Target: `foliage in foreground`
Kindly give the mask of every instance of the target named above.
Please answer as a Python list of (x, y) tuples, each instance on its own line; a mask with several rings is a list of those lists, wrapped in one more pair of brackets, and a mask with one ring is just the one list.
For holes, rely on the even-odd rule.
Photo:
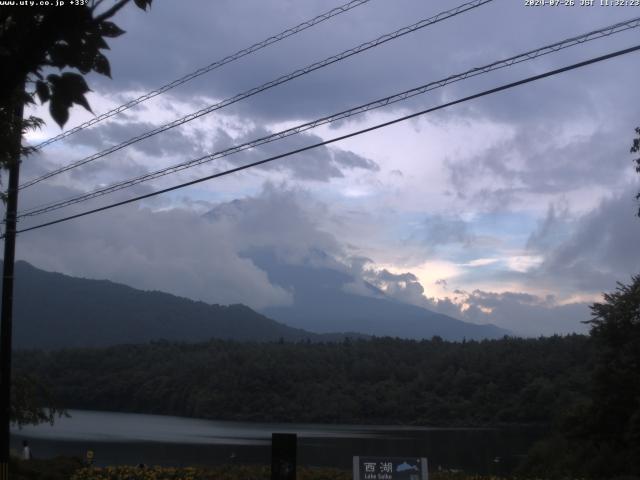
[(22, 461), (15, 457), (11, 457), (9, 465), (9, 476), (11, 480), (68, 480), (84, 466), (79, 458), (67, 457), (59, 457), (52, 459), (42, 460), (38, 459), (26, 461)]
[(604, 302), (592, 305), (593, 319), (589, 322), (592, 328), (590, 333), (596, 352), (589, 397), (586, 402), (575, 407), (564, 416), (557, 432), (550, 438), (536, 445), (530, 453), (525, 469), (557, 478), (563, 475), (580, 473), (596, 478), (611, 478), (617, 475), (623, 478), (640, 478), (640, 274), (627, 285), (620, 284), (615, 292), (604, 295)]
[[(632, 146), (630, 152), (632, 153), (636, 153), (640, 152), (640, 127), (636, 127), (635, 132), (638, 135), (633, 140)], [(640, 156), (634, 160), (636, 173), (640, 173)], [(640, 191), (636, 196), (636, 200), (640, 201)], [(640, 218), (640, 206), (639, 206), (637, 214)]]
[[(258, 466), (228, 465), (209, 467), (186, 467), (182, 468), (153, 466), (142, 468), (135, 466), (85, 467), (80, 459), (59, 457), (55, 459), (22, 461), (13, 458), (10, 468), (12, 480), (266, 480), (270, 479), (270, 466)], [(329, 468), (317, 468), (297, 467), (297, 480), (351, 480), (351, 471)], [(462, 472), (438, 472), (430, 472), (429, 480), (534, 480), (534, 478), (526, 476), (514, 476), (504, 477), (470, 474)], [(565, 480), (578, 480), (574, 477), (565, 477)], [(542, 480), (547, 477), (535, 477), (535, 480)]]
[[(119, 466), (117, 467), (93, 468), (84, 468), (78, 471), (72, 476), (70, 480), (267, 480), (271, 478), (269, 466), (225, 466), (196, 468), (150, 467), (142, 468), (130, 466)], [(297, 467), (297, 480), (349, 480), (353, 477), (351, 471), (327, 468), (313, 468)], [(472, 475), (463, 473), (439, 472), (432, 472), (429, 478), (433, 480), (518, 480), (514, 477), (507, 478), (492, 476)]]
[(31, 374), (24, 373), (20, 375), (16, 375), (12, 378), (10, 421), (20, 427), (29, 424), (50, 423), (52, 426), (56, 417), (67, 415), (66, 411), (58, 407), (55, 400), (52, 395), (51, 391), (41, 379)]

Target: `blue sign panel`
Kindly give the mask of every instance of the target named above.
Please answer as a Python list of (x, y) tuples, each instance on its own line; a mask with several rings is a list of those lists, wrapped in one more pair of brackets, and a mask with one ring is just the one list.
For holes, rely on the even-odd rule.
[(428, 480), (428, 467), (426, 458), (406, 457), (367, 457), (353, 456), (353, 480)]

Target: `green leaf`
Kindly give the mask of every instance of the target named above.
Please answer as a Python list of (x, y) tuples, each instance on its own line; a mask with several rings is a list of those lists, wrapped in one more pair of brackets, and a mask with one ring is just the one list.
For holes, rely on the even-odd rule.
[(67, 105), (58, 98), (54, 96), (51, 100), (49, 110), (52, 117), (61, 128), (62, 128), (67, 121), (69, 117), (69, 106)]
[(113, 22), (105, 21), (100, 24), (100, 31), (102, 36), (114, 38), (119, 36), (125, 33), (125, 31), (121, 29), (115, 24)]
[(151, 7), (151, 4), (152, 0), (134, 0), (135, 3), (138, 8), (139, 8), (146, 11), (147, 6)]
[(49, 86), (44, 82), (40, 80), (36, 82), (36, 92), (42, 104), (43, 104), (49, 100), (51, 95), (50, 92)]
[(74, 98), (74, 103), (76, 103), (82, 106), (88, 111), (92, 113), (93, 113), (89, 104), (85, 96), (81, 95)]
[(51, 83), (50, 112), (55, 121), (62, 127), (68, 119), (69, 115), (68, 111), (74, 103), (82, 106), (86, 109), (91, 112), (90, 106), (84, 94), (90, 90), (81, 74), (66, 72), (59, 76), (54, 74), (48, 75), (47, 80)]
[(87, 39), (87, 45), (97, 50), (102, 49), (110, 50), (110, 48), (108, 44), (100, 34), (91, 34)]
[(50, 64), (61, 69), (70, 64), (74, 63), (74, 52), (65, 45), (57, 44), (52, 47), (49, 51)]
[(47, 81), (53, 85), (54, 87), (58, 84), (60, 80), (60, 76), (55, 74), (51, 74), (47, 76)]
[(86, 74), (90, 72), (93, 68), (95, 60), (95, 53), (89, 52), (85, 50), (78, 55), (76, 63), (70, 64), (70, 66), (77, 68), (82, 74)]
[(66, 72), (61, 75), (60, 81), (64, 83), (64, 88), (68, 88), (71, 92), (83, 94), (89, 92), (90, 90), (83, 76), (76, 73)]
[(111, 78), (111, 74), (110, 65), (108, 59), (103, 54), (99, 53), (95, 56), (94, 61), (93, 70), (98, 73), (106, 76)]
[(83, 76), (75, 73), (66, 72), (62, 74), (61, 80), (63, 84), (63, 89), (69, 100), (82, 106), (89, 111), (92, 111), (84, 94), (90, 91), (90, 90)]

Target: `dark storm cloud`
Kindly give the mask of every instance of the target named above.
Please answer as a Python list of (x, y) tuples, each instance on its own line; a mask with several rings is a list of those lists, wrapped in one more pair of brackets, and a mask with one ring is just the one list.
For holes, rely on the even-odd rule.
[(369, 159), (365, 158), (350, 151), (341, 150), (335, 149), (333, 152), (333, 161), (339, 165), (349, 169), (353, 169), (357, 168), (374, 171), (379, 171), (380, 169), (377, 163)]
[(636, 206), (633, 197), (637, 188), (628, 188), (614, 196), (604, 199), (596, 209), (580, 218), (577, 222), (575, 230), (567, 239), (548, 252), (543, 263), (535, 274), (554, 279), (557, 283), (565, 282), (579, 289), (594, 292), (611, 290), (617, 281), (626, 282), (631, 276), (640, 272), (640, 259), (633, 252), (637, 251), (640, 240), (640, 219), (634, 216)]
[[(269, 170), (287, 170), (296, 178), (304, 180), (327, 181), (331, 179), (344, 177), (344, 170), (360, 169), (372, 171), (378, 171), (379, 167), (376, 162), (349, 151), (334, 147), (323, 146), (299, 153), (291, 157), (281, 159), (274, 163), (268, 164), (261, 168)], [(288, 137), (280, 141), (262, 145), (250, 151), (228, 157), (231, 162), (237, 165), (258, 161), (276, 155), (322, 142), (322, 138), (312, 133), (305, 132), (300, 134)], [(271, 134), (266, 129), (258, 127), (237, 139), (232, 143), (238, 145)]]
[[(267, 185), (261, 194), (220, 204), (208, 218), (180, 207), (155, 211), (148, 207), (130, 205), (20, 236), (18, 256), (39, 267), (92, 278), (106, 278), (144, 289), (156, 289), (209, 302), (232, 303), (241, 302), (256, 307), (288, 303), (291, 293), (270, 283), (265, 273), (243, 254), (253, 249), (269, 248), (289, 261), (309, 257), (310, 252), (326, 252), (323, 266), (340, 266), (332, 257), (340, 254), (342, 247), (333, 236), (320, 230), (312, 219), (319, 217), (324, 209), (303, 193), (281, 186)], [(59, 195), (61, 186), (49, 193), (46, 187), (39, 190), (40, 194)], [(69, 209), (67, 213), (81, 211), (79, 207)], [(67, 189), (65, 196), (78, 193)], [(152, 206), (163, 206), (160, 200)]]
[[(21, 183), (49, 172), (57, 167), (56, 154), (50, 151), (43, 150), (41, 151), (37, 151), (22, 159), (21, 166), (20, 179)], [(4, 170), (1, 174), (5, 174)]]
[[(497, 293), (477, 290), (465, 295), (464, 302), (467, 307), (458, 314), (464, 319), (478, 323), (485, 323), (490, 322), (519, 334), (529, 336), (563, 334), (577, 332), (584, 332), (588, 329), (582, 322), (590, 319), (588, 305), (584, 303), (575, 303), (564, 305), (557, 305), (553, 297), (539, 297), (524, 293), (512, 292)], [(450, 310), (450, 306), (446, 301), (443, 305), (445, 311)]]
[(557, 206), (553, 203), (549, 205), (545, 218), (539, 222), (537, 227), (530, 235), (527, 241), (527, 249), (537, 252), (548, 252), (549, 249), (559, 244), (569, 233), (572, 223), (569, 217), (569, 212), (566, 204)]
[[(446, 165), (451, 183), (459, 197), (473, 199), (486, 204), (507, 205), (515, 203), (524, 194), (562, 194), (588, 187), (614, 186), (632, 171), (629, 150), (632, 128), (616, 130), (608, 127), (590, 133), (587, 125), (586, 131), (564, 137), (560, 131), (554, 138), (546, 128), (531, 130), (525, 127), (517, 127), (517, 134), (512, 139), (504, 141), (482, 153), (462, 160), (448, 161)], [(480, 187), (479, 178), (489, 182), (492, 186)]]
[(444, 245), (455, 244), (470, 244), (475, 238), (467, 222), (456, 216), (433, 215), (424, 219), (417, 229), (417, 232), (413, 234), (412, 239), (428, 247), (433, 248)]
[[(20, 235), (18, 256), (42, 268), (93, 278), (106, 278), (146, 289), (157, 289), (205, 301), (225, 303), (241, 302), (259, 306), (288, 303), (291, 293), (269, 282), (267, 275), (246, 257), (245, 252), (267, 248), (286, 263), (303, 263), (348, 274), (354, 279), (347, 287), (354, 293), (373, 295), (383, 290), (386, 296), (478, 323), (490, 322), (523, 334), (561, 333), (580, 329), (585, 310), (579, 305), (556, 306), (552, 297), (541, 298), (525, 293), (510, 292), (499, 294), (481, 291), (453, 293), (465, 301), (467, 308), (461, 308), (460, 298), (430, 299), (425, 296), (425, 289), (412, 272), (394, 274), (385, 269), (377, 271), (367, 267), (373, 263), (369, 258), (345, 256), (345, 247), (335, 236), (320, 229), (316, 222), (327, 214), (326, 207), (302, 192), (279, 185), (267, 184), (261, 194), (218, 204), (206, 217), (178, 208), (162, 211), (130, 206)], [(48, 187), (36, 191), (47, 198), (76, 193), (72, 191), (61, 192), (62, 187)]]
[[(63, 182), (47, 180), (20, 191), (19, 214), (34, 208), (38, 208), (54, 203), (74, 198), (88, 190), (99, 185), (90, 183), (98, 180), (95, 175), (90, 174), (88, 169), (86, 175), (79, 175), (77, 179), (73, 173), (70, 177), (63, 178)], [(125, 190), (119, 191), (96, 199), (84, 201), (75, 205), (40, 215), (24, 217), (20, 221), (20, 227), (27, 227), (82, 212), (91, 209), (127, 199), (136, 196), (149, 193), (154, 189), (150, 185), (140, 184)], [(121, 164), (118, 170), (131, 173), (141, 171), (134, 165), (129, 169)], [(156, 199), (157, 204), (162, 204), (166, 199)], [(118, 228), (116, 223), (113, 228)], [(102, 179), (105, 175), (99, 175)]]
[[(307, 118), (324, 114), (434, 80), (621, 20), (629, 14), (625, 10), (600, 8), (528, 9), (519, 2), (494, 2), (316, 72), (243, 102), (238, 107), (245, 114), (264, 119)], [(119, 19), (128, 34), (112, 42), (113, 82), (96, 79), (100, 87), (116, 90), (131, 88), (151, 89), (329, 9), (341, 2), (312, 1), (297, 4), (254, 1), (238, 2), (167, 2), (155, 4), (151, 13), (145, 14), (130, 8)], [(173, 92), (186, 98), (202, 95), (225, 98), (393, 30), (452, 7), (451, 2), (439, 1), (426, 3), (403, 0), (397, 2), (372, 2), (207, 75)], [(555, 113), (566, 118), (579, 112), (589, 112), (599, 90), (610, 90), (610, 78), (617, 78), (616, 95), (638, 95), (623, 86), (632, 80), (611, 74), (615, 71), (624, 72), (626, 67), (612, 63), (605, 68), (586, 70), (578, 76), (548, 82), (539, 87), (520, 89), (518, 93), (477, 104), (479, 110), (502, 121), (533, 120)], [(621, 39), (589, 44), (589, 50), (579, 48), (539, 60), (535, 66), (513, 70), (519, 75), (558, 65), (607, 50), (633, 37), (628, 34)], [(498, 73), (471, 84), (479, 87), (494, 86), (499, 79), (511, 79), (511, 73)], [(450, 94), (463, 93), (467, 87), (460, 84), (449, 88)]]
[[(581, 71), (579, 76), (562, 77), (465, 104), (431, 117), (435, 121), (459, 118), (502, 122), (516, 130), (515, 137), (474, 158), (449, 159), (450, 179), (458, 196), (494, 209), (517, 204), (524, 193), (561, 192), (599, 182), (610, 184), (619, 179), (618, 168), (628, 141), (622, 132), (635, 124), (629, 112), (619, 112), (610, 107), (624, 98), (624, 103), (637, 103), (638, 90), (634, 86), (630, 63), (618, 61)], [(408, 88), (624, 19), (622, 10), (598, 8), (560, 11), (532, 10), (511, 2), (495, 2), (257, 95), (230, 107), (229, 111), (258, 124), (276, 120), (297, 121), (321, 116)], [(117, 91), (134, 88), (144, 91), (162, 84), (330, 8), (325, 2), (315, 1), (295, 5), (250, 1), (217, 3), (214, 9), (209, 2), (161, 3), (147, 15), (133, 8), (124, 11), (120, 21), (128, 33), (112, 42), (113, 82), (95, 78), (96, 88)], [(452, 7), (449, 1), (427, 3), (404, 0), (399, 4), (374, 1), (203, 77), (169, 93), (189, 102), (201, 103), (200, 97), (226, 98), (367, 40)], [(457, 84), (414, 100), (412, 109), (473, 92), (611, 49), (629, 39), (633, 32), (618, 39), (596, 42), (510, 69)], [(377, 170), (372, 160), (319, 149), (266, 168), (288, 169), (299, 179), (321, 181), (342, 177), (344, 166)], [(594, 118), (595, 130), (562, 147), (554, 144), (559, 124), (582, 118)], [(188, 139), (167, 131), (168, 141), (143, 141), (138, 148), (152, 154), (191, 147)], [(510, 164), (515, 154), (527, 157), (526, 166)], [(491, 186), (479, 186), (478, 175), (490, 180)], [(267, 146), (258, 151), (281, 153)], [(616, 87), (611, 89), (611, 78), (616, 78)]]
[[(190, 135), (177, 128), (143, 140), (123, 149), (108, 154), (47, 180), (47, 182), (58, 184), (68, 182), (69, 186), (76, 186), (86, 191), (122, 180), (139, 176), (169, 165), (173, 165), (200, 157), (209, 151), (205, 144), (205, 136)], [(153, 129), (157, 126), (149, 122), (131, 120), (124, 122), (111, 122), (103, 124), (98, 128), (87, 129), (52, 147), (46, 147), (25, 159), (21, 175), (24, 180), (32, 179), (55, 170), (61, 166), (80, 161)], [(218, 142), (224, 142), (228, 134), (219, 128), (214, 136)], [(133, 193), (149, 189), (143, 186), (128, 190)]]
[[(71, 184), (82, 186), (84, 189), (89, 190), (127, 178), (137, 177), (148, 172), (148, 168), (131, 157), (129, 153), (114, 154), (73, 169), (63, 175), (67, 175), (67, 178), (71, 180)], [(135, 189), (128, 189), (129, 193)]]
[[(152, 130), (158, 126), (150, 122), (133, 121), (121, 121), (111, 122), (102, 125), (98, 128), (87, 129), (72, 136), (67, 141), (68, 145), (88, 147), (97, 152), (120, 144)], [(186, 134), (178, 127), (138, 142), (129, 147), (152, 157), (156, 156), (182, 154), (186, 160), (202, 151), (199, 147), (197, 139)], [(123, 154), (119, 152), (111, 155)]]
[(244, 198), (222, 203), (205, 215), (208, 220), (228, 227), (231, 235), (236, 239), (236, 247), (240, 252), (263, 247), (272, 247), (276, 253), (290, 260), (308, 256), (309, 252), (318, 251), (332, 256), (342, 254), (343, 247), (334, 236), (319, 229), (316, 222), (326, 213), (326, 206), (317, 202), (304, 192), (289, 188), (283, 184), (276, 185), (267, 183), (259, 195)]
[[(120, 88), (134, 85), (151, 87), (159, 85), (326, 10), (331, 6), (323, 2), (309, 2), (295, 6), (274, 3), (252, 2), (217, 4), (214, 9), (209, 2), (155, 5), (154, 11), (146, 16), (132, 10), (124, 13), (123, 26), (128, 30), (127, 49), (113, 43), (112, 59), (115, 82), (100, 81), (101, 88)], [(175, 93), (190, 97), (197, 94), (226, 98), (365, 41), (416, 20), (415, 15), (401, 15), (402, 11), (379, 2), (374, 10), (362, 7), (201, 78)], [(350, 59), (289, 83), (286, 88), (277, 87), (269, 94), (262, 94), (248, 102), (250, 111), (263, 117), (285, 118), (291, 115), (306, 117), (312, 112), (329, 112), (333, 107), (344, 106), (357, 97), (368, 98), (362, 87), (382, 93), (388, 83), (401, 69), (402, 60), (390, 54), (383, 64), (368, 52), (362, 55), (368, 60)], [(418, 12), (413, 11), (426, 17), (436, 12), (431, 8), (418, 7)], [(375, 23), (383, 20), (386, 25), (369, 23), (372, 14)], [(181, 23), (189, 24), (189, 28), (177, 28)]]
[(216, 152), (224, 150), (232, 147), (237, 144), (232, 137), (227, 131), (222, 128), (217, 127), (212, 131), (215, 133), (210, 133), (212, 148), (211, 147), (212, 152)]
[[(321, 230), (313, 220), (327, 217), (329, 209), (286, 187), (269, 186), (261, 194), (218, 205), (208, 220), (188, 211), (172, 208), (175, 199), (154, 199), (149, 205), (165, 207), (168, 211), (129, 207), (21, 236), (18, 255), (40, 267), (162, 290), (204, 300), (268, 305), (287, 302), (290, 293), (270, 283), (265, 273), (240, 253), (249, 248), (274, 247), (291, 262), (314, 251), (328, 252), (329, 258), (344, 256), (345, 246), (337, 237)], [(638, 105), (636, 62), (624, 58), (449, 109), (429, 118), (442, 125), (498, 123), (506, 135), (489, 151), (449, 160), (450, 179), (455, 190), (475, 207), (480, 203), (499, 210), (519, 202), (525, 194), (559, 194), (573, 190), (618, 185), (624, 169), (629, 169), (628, 146), (637, 119), (635, 109), (619, 109), (620, 105)], [(496, 2), (247, 99), (225, 110), (248, 124), (262, 126), (237, 139), (233, 128), (215, 127), (204, 143), (220, 149), (267, 132), (271, 121), (296, 122), (315, 118), (601, 26), (629, 16), (629, 9), (526, 9), (521, 2)], [(155, 2), (150, 14), (129, 7), (117, 21), (129, 33), (110, 42), (113, 81), (93, 76), (88, 80), (93, 90), (116, 95), (134, 89), (142, 93), (337, 5), (341, 1), (265, 2), (259, 0), (195, 2)], [(200, 106), (226, 98), (389, 31), (455, 6), (449, 0), (373, 2), (186, 85), (161, 98)], [(530, 252), (546, 256), (541, 267), (524, 273), (511, 272), (504, 278), (592, 291), (610, 290), (616, 281), (640, 270), (634, 256), (638, 235), (633, 216), (632, 192), (628, 192), (629, 206), (612, 198), (581, 220), (574, 235), (564, 232), (567, 221), (559, 208), (548, 214), (528, 243)], [(427, 300), (424, 287), (412, 273), (368, 272), (364, 259), (346, 266), (336, 260), (332, 268), (361, 271), (355, 282), (385, 285), (389, 296), (466, 319), (499, 324), (516, 332), (551, 333), (579, 328), (585, 305), (557, 306), (552, 300), (510, 292), (460, 292), (470, 306), (464, 311), (454, 299)], [(637, 31), (618, 40), (607, 40), (452, 86), (414, 100), (410, 109), (435, 104), (620, 47)], [(374, 161), (346, 150), (324, 147), (266, 167), (291, 174), (297, 179), (323, 181), (343, 177), (350, 168), (374, 173), (380, 169)], [(126, 153), (75, 171), (68, 178), (72, 189), (55, 183), (23, 195), (22, 206), (60, 199), (97, 184), (146, 172), (148, 168)], [(74, 149), (102, 148), (148, 128), (146, 123), (125, 116), (77, 138), (68, 150), (55, 150), (25, 164), (24, 179), (43, 173), (56, 163), (51, 155), (71, 156)], [(433, 247), (449, 244), (469, 245), (475, 237), (460, 218), (429, 217), (422, 227), (422, 242)], [(136, 147), (140, 154), (177, 156), (203, 147), (175, 129)], [(235, 163), (260, 159), (321, 140), (317, 135), (307, 134), (230, 158)], [(462, 133), (456, 141), (463, 147), (467, 142)], [(553, 323), (565, 315), (567, 325)], [(412, 172), (403, 166), (405, 178)]]
[(640, 240), (640, 220), (635, 216), (636, 210), (634, 196), (640, 187), (627, 185), (624, 189), (602, 200), (596, 208), (584, 214), (578, 215), (570, 213), (563, 203), (550, 205), (545, 216), (531, 233), (527, 241), (527, 254), (541, 258), (541, 263), (524, 271), (514, 271), (498, 270), (482, 273), (485, 281), (504, 282), (514, 282), (534, 288), (554, 292), (559, 298), (566, 298), (576, 294), (590, 297), (615, 288), (616, 282), (625, 282), (640, 271), (640, 261), (634, 253)]
[[(76, 195), (125, 178), (135, 177), (148, 172), (148, 168), (132, 157), (128, 151), (119, 152), (55, 176), (21, 191), (19, 204), (21, 210), (69, 198)], [(55, 170), (61, 165), (61, 160), (68, 160), (62, 164), (81, 159), (85, 151), (72, 147), (65, 146), (61, 148), (46, 148), (24, 159), (22, 163), (21, 182), (37, 178)], [(150, 188), (143, 184), (127, 190), (125, 194), (130, 195), (146, 193)]]

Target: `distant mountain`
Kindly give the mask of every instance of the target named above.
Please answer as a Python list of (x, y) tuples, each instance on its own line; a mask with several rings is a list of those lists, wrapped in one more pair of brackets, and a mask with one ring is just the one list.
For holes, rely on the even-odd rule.
[[(404, 338), (430, 338), (436, 335), (449, 340), (497, 338), (510, 333), (495, 326), (471, 324), (421, 308), (389, 299), (379, 290), (370, 285), (370, 296), (351, 293), (344, 287), (353, 281), (353, 277), (336, 269), (307, 265), (290, 265), (276, 259), (275, 255), (265, 252), (254, 252), (250, 258), (269, 275), (270, 281), (292, 291), (294, 300), (292, 307), (269, 307), (259, 313), (243, 305), (212, 305), (156, 291), (143, 291), (109, 281), (84, 279), (41, 270), (23, 261), (16, 262), (14, 305), (13, 344), (15, 348), (36, 348), (97, 347), (128, 343), (142, 343), (163, 339), (174, 341), (197, 342), (213, 338), (243, 341), (272, 341), (283, 340), (340, 341), (345, 337), (388, 336)], [(330, 332), (360, 332), (346, 334)]]
[(309, 339), (313, 341), (341, 340), (345, 335), (318, 335), (284, 325), (268, 318), (243, 305), (211, 305), (156, 291), (143, 291), (109, 281), (84, 279), (40, 270), (23, 261), (17, 261), (16, 265), (14, 301), (13, 344), (15, 348), (34, 348), (93, 347), (129, 343), (142, 343), (162, 339), (190, 342), (202, 341), (213, 338), (243, 341), (276, 341), (281, 338), (289, 341)]
[[(270, 281), (293, 292), (294, 303), (290, 306), (263, 308), (261, 313), (285, 324), (318, 333), (347, 330), (360, 332), (369, 335), (419, 339), (430, 338), (436, 335), (448, 340), (500, 338), (511, 333), (494, 325), (479, 325), (466, 322), (416, 306), (393, 300), (374, 286), (365, 284), (369, 291), (365, 296), (349, 292), (348, 285), (354, 282), (354, 277), (339, 270), (305, 263), (298, 265), (287, 264), (271, 253), (264, 250), (247, 255), (254, 263), (267, 273)], [(317, 252), (318, 256), (322, 257), (322, 252)]]

